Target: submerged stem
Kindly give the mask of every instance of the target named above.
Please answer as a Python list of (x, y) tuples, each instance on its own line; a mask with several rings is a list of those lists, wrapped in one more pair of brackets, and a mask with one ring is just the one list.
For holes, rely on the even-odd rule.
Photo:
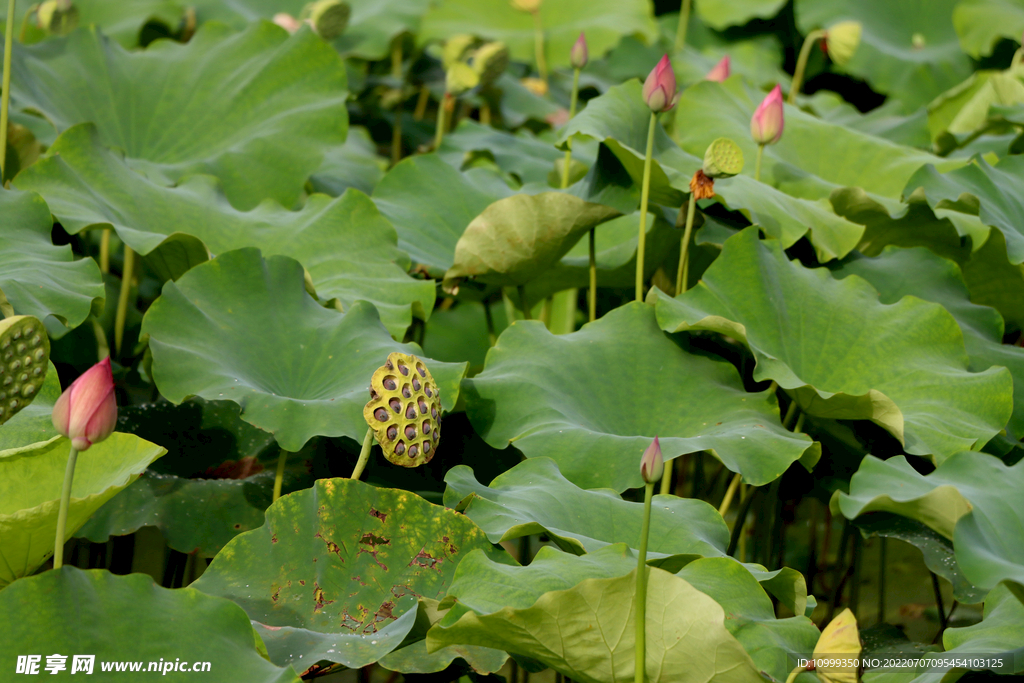
[(273, 490), (272, 501), (276, 501), (280, 498), (282, 489), (283, 479), (288, 452), (282, 449), (279, 455), (275, 476)]
[(825, 31), (819, 30), (814, 30), (809, 33), (805, 39), (798, 58), (788, 98), (788, 103), (792, 105), (796, 103), (796, 99), (801, 89), (808, 60), (811, 48), (816, 41), (821, 39), (825, 35)]
[(368, 461), (374, 438), (374, 432), (371, 426), (366, 432), (358, 460), (356, 465), (349, 479), (359, 479)]
[(63, 563), (63, 554), (67, 519), (76, 462), (79, 451), (72, 445), (70, 449), (62, 490), (56, 528), (53, 562), (54, 569), (59, 569)]
[(645, 679), (646, 652), (645, 641), (647, 573), (646, 559), (654, 484), (645, 484), (644, 514), (643, 518), (636, 576), (636, 626), (635, 649), (635, 683), (644, 683)]
[(652, 112), (650, 118), (642, 184), (637, 257), (637, 265), (635, 286), (636, 301), (642, 301), (643, 295), (644, 259), (645, 251), (646, 224), (649, 196), (649, 192), (653, 147), (657, 121), (656, 114)]
[(13, 47), (15, 0), (8, 0), (7, 19), (5, 33), (3, 70), (2, 75), (2, 100), (0, 100), (0, 186), (3, 186), (3, 180), (5, 168), (10, 92), (12, 52)]
[(682, 239), (680, 257), (677, 274), (676, 287), (676, 296), (687, 290), (688, 280), (688, 251), (692, 233), (693, 222), (695, 214), (696, 194), (691, 192), (688, 204), (684, 233)]

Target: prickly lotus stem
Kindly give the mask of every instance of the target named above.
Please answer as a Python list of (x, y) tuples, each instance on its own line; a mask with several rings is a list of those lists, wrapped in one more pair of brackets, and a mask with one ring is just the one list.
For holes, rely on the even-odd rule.
[(41, 387), (47, 371), (50, 348), (44, 325), (37, 319), (30, 316), (14, 316), (0, 321), (0, 424), (4, 423), (25, 407), (34, 399)]
[(364, 408), (364, 418), (373, 430), (385, 456), (392, 463), (406, 467), (415, 467), (429, 462), (435, 454), (439, 442), (441, 406), (438, 387), (426, 365), (415, 356), (394, 352), (389, 355), (385, 364), (373, 373), (370, 391), (371, 399)]

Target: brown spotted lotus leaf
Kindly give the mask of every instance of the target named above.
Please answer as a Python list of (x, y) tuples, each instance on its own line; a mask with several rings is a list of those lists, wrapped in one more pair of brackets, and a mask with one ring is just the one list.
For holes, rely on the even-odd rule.
[(371, 399), (364, 408), (364, 418), (373, 430), (386, 458), (394, 464), (406, 467), (415, 467), (429, 462), (435, 454), (439, 442), (441, 405), (438, 386), (424, 363), (414, 355), (393, 352), (389, 355), (385, 364), (373, 373), (370, 391)]
[(31, 316), (13, 316), (0, 321), (0, 424), (4, 423), (30, 403), (41, 388), (47, 371), (50, 347), (45, 328), (39, 320)]

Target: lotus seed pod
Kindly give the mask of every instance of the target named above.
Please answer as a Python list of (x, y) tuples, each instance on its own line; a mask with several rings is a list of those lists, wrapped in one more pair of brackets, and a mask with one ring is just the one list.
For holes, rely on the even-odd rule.
[(513, 8), (520, 11), (532, 13), (537, 12), (540, 8), (542, 0), (510, 0), (510, 3)]
[(394, 352), (389, 355), (385, 365), (375, 371), (371, 379), (370, 400), (364, 408), (364, 418), (373, 430), (386, 458), (393, 463), (405, 467), (415, 467), (429, 462), (435, 454), (440, 438), (440, 422), (441, 406), (437, 384), (424, 363), (415, 356)]
[(856, 51), (861, 39), (862, 29), (862, 23), (855, 21), (842, 21), (829, 28), (826, 33), (826, 44), (829, 57), (839, 66), (845, 66)]
[(481, 87), (486, 87), (494, 83), (505, 71), (509, 64), (510, 57), (508, 47), (502, 42), (491, 42), (483, 45), (474, 52), (470, 64), (479, 76), (479, 83)]
[(347, 26), (351, 12), (350, 5), (342, 0), (319, 0), (306, 6), (305, 13), (310, 21), (316, 33), (324, 39), (329, 41), (335, 39), (343, 33)]
[(66, 35), (77, 27), (79, 20), (78, 9), (72, 4), (71, 0), (47, 0), (39, 5), (37, 12), (37, 21), (39, 28), (43, 29), (54, 35)]
[(480, 78), (477, 72), (470, 66), (462, 62), (457, 62), (447, 69), (446, 80), (446, 92), (455, 97), (460, 95), (476, 87), (480, 82)]
[(39, 392), (47, 371), (50, 350), (48, 338), (42, 323), (33, 316), (14, 316), (0, 321), (0, 424), (4, 423), (29, 404)]
[(464, 60), (471, 49), (477, 44), (477, 40), (473, 35), (465, 34), (458, 34), (448, 39), (443, 46), (441, 57), (444, 68), (447, 69), (454, 64)]
[(733, 140), (726, 138), (718, 138), (712, 142), (706, 151), (702, 169), (704, 174), (711, 179), (733, 177), (741, 172), (744, 164), (743, 152)]

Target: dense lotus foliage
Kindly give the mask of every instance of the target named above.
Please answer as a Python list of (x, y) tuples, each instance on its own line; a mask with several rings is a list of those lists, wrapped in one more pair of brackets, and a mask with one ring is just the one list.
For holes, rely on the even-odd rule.
[(101, 681), (199, 678), (231, 682), (514, 683), (963, 683), (1024, 675), (1024, 55), (1024, 0), (46, 0), (0, 0), (4, 42), (0, 158), (0, 681), (87, 674)]

